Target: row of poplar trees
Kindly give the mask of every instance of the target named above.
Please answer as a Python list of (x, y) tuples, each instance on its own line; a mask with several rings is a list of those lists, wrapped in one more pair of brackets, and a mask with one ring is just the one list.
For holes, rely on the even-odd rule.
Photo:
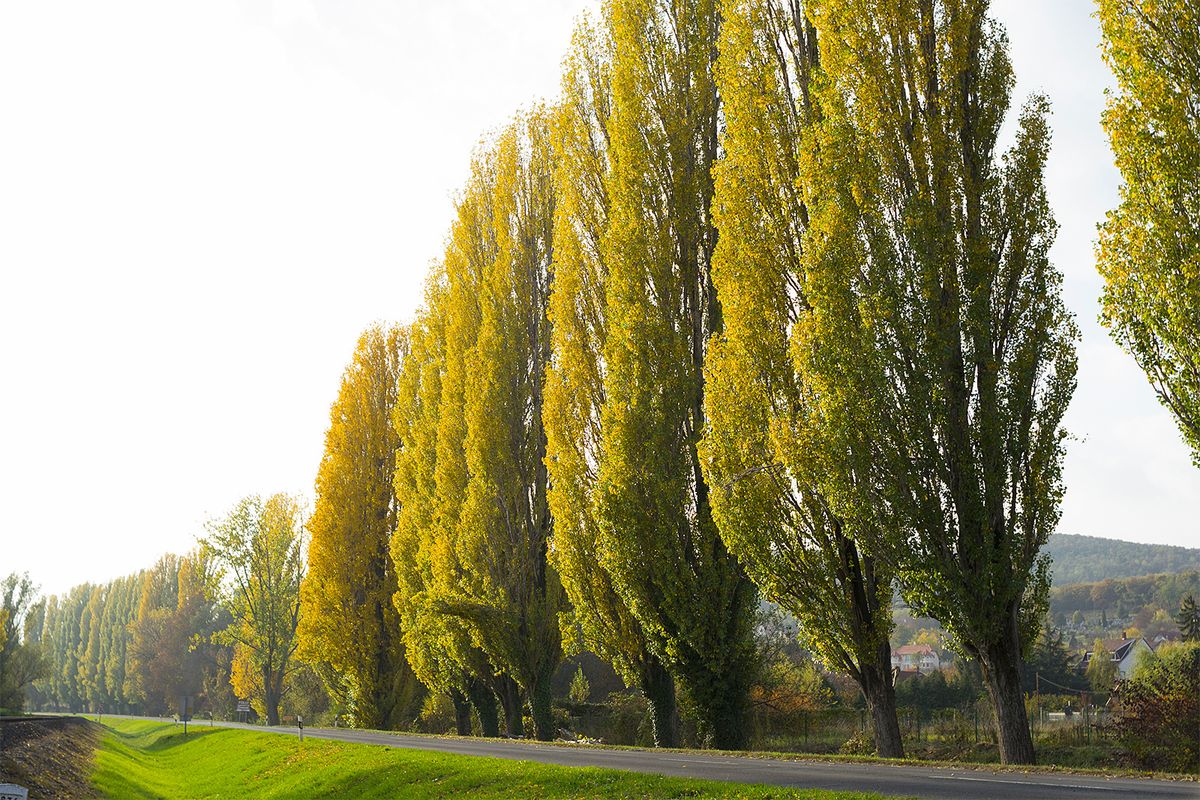
[[(364, 333), (335, 405), (320, 475), (300, 623), (302, 658), (326, 662), (340, 678), (358, 725), (394, 726), (416, 680), (453, 698), (461, 732), (470, 733), (473, 708), (485, 735), (521, 734), (526, 703), (538, 738), (554, 737), (549, 686), (565, 648), (594, 651), (648, 698), (658, 745), (679, 743), (677, 697), (689, 705), (705, 741), (718, 748), (746, 747), (755, 604), (760, 594), (795, 614), (813, 651), (858, 682), (869, 706), (879, 755), (902, 756), (890, 661), (891, 602), (897, 587), (916, 611), (936, 618), (985, 674), (1005, 763), (1035, 760), (1018, 666), (1045, 608), (1048, 562), (1039, 552), (1059, 518), (1065, 410), (1076, 382), (1075, 326), (1061, 300), (1061, 275), (1047, 258), (1056, 230), (1043, 182), (1050, 137), (1047, 99), (1036, 95), (1009, 121), (1013, 76), (1005, 34), (982, 0), (608, 0), (599, 20), (580, 22), (566, 61), (559, 104), (525, 111), (477, 150), (444, 251), (428, 279), (424, 306), (410, 326)], [(1008, 121), (1013, 143), (1001, 153), (997, 138)]]
[(179, 695), (204, 695), (208, 710), (224, 708), (232, 699), (230, 680), (231, 653), (211, 640), (214, 633), (229, 625), (229, 615), (212, 596), (213, 564), (204, 552), (198, 551), (183, 557), (164, 555), (153, 568), (103, 584), (82, 584), (60, 595), (38, 599), (24, 616), (24, 644), (38, 648), (45, 665), (29, 689), (29, 702), (35, 709), (158, 714), (178, 710)]

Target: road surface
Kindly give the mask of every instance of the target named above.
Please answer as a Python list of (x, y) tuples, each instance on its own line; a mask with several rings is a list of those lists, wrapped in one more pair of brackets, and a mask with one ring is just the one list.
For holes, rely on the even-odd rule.
[[(935, 800), (1116, 800), (1127, 798), (1146, 800), (1200, 798), (1200, 783), (1193, 782), (1099, 777), (1069, 774), (1027, 773), (841, 762), (797, 761), (743, 756), (581, 746), (489, 739), (444, 737), (325, 728), (304, 728), (305, 737), (479, 756), (524, 760), (567, 766), (588, 766), (692, 778), (788, 787), (877, 792), (881, 794)], [(296, 736), (297, 729), (285, 727), (274, 728), (219, 721), (214, 725)], [(209, 726), (209, 721), (196, 720), (190, 724), (201, 728)]]

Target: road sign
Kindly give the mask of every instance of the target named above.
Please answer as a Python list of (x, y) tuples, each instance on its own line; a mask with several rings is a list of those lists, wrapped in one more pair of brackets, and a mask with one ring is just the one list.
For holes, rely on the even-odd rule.
[(8, 783), (0, 783), (0, 800), (28, 800), (28, 789), (19, 785)]
[(239, 700), (237, 703), (237, 712), (242, 713), (247, 713), (251, 711), (250, 701), (246, 700)]

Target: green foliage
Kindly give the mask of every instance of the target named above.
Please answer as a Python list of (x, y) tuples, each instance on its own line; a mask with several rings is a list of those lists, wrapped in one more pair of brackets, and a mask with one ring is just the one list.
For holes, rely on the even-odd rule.
[(753, 656), (751, 625), (755, 589), (719, 537), (710, 504), (710, 489), (696, 447), (706, 426), (704, 364), (706, 344), (721, 328), (721, 310), (709, 273), (717, 234), (712, 224), (712, 167), (717, 155), (719, 100), (713, 73), (721, 17), (714, 0), (678, 4), (643, 0), (616, 0), (611, 4), (613, 109), (608, 129), (612, 171), (608, 185), (609, 215), (600, 246), (607, 271), (605, 293), (607, 336), (603, 344), (604, 377), (596, 511), (601, 561), (656, 654), (681, 683), (700, 716), (704, 735), (721, 748), (742, 747), (746, 741), (746, 710)]
[(156, 797), (164, 800), (253, 794), (254, 798), (337, 797), (372, 798), (447, 798), (503, 799), (604, 797), (623, 798), (739, 798), (746, 800), (877, 800), (878, 795), (769, 787), (660, 776), (593, 768), (566, 767), (528, 762), (323, 741), (309, 738), (299, 747), (294, 737), (247, 731), (193, 726), (185, 739), (177, 727), (150, 722), (122, 721), (108, 724), (99, 752), (92, 785), (104, 797)]
[(1061, 421), (1074, 388), (1076, 328), (1061, 299), (1061, 274), (1048, 260), (1056, 229), (1043, 182), (1050, 141), (1048, 101), (1035, 96), (1016, 119), (1014, 145), (1002, 157), (997, 151), (999, 131), (1008, 114), (1013, 80), (1006, 37), (982, 3), (897, 4), (880, 0), (826, 0), (814, 15), (821, 43), (820, 123), (802, 152), (803, 198), (810, 214), (802, 291), (811, 308), (792, 341), (816, 405), (808, 414), (829, 443), (844, 492), (831, 498), (839, 515), (855, 521), (859, 533), (881, 532), (869, 547), (897, 567), (905, 597), (918, 612), (938, 619), (961, 649), (983, 663), (997, 712), (1001, 754), (1006, 761), (1030, 762), (1034, 757), (1017, 673), (1022, 642), (1031, 642), (1044, 609), (1048, 560), (1038, 553), (1058, 521), (1064, 436)]
[(37, 624), (43, 607), (34, 605), (35, 588), (28, 575), (11, 573), (0, 584), (0, 712), (19, 712), (24, 708), (26, 690), (47, 671), (48, 665), (39, 641), (40, 633), (26, 625), (27, 621)]
[(215, 635), (216, 640), (236, 648), (231, 680), (238, 696), (252, 699), (271, 726), (280, 723), (279, 705), (288, 686), (288, 678), (299, 665), (293, 657), (299, 644), (296, 634), (300, 605), (300, 586), (304, 573), (302, 513), (299, 502), (279, 493), (264, 501), (254, 496), (241, 499), (225, 517), (207, 523), (208, 536), (202, 540), (202, 551), (215, 563), (213, 586), (219, 586), (232, 616), (230, 625)]
[(589, 699), (591, 692), (589, 681), (583, 672), (582, 667), (578, 667), (571, 681), (568, 694), (568, 699), (573, 703), (581, 704), (586, 703)]
[(560, 614), (566, 598), (548, 556), (552, 529), (542, 408), (551, 343), (548, 315), (555, 199), (551, 164), (552, 127), (549, 113), (539, 109), (519, 117), (476, 154), (443, 260), (430, 283), (425, 311), (410, 330), (411, 348), (402, 371), (394, 423), (403, 446), (397, 457), (395, 489), (400, 509), (392, 550), (400, 588), (396, 596), (414, 669), (433, 688), (479, 698), (494, 691), (505, 706), (511, 734), (522, 733), (521, 692), (528, 696), (539, 737), (553, 738), (549, 683), (561, 656)]
[(1136, 543), (1106, 538), (1054, 533), (1043, 550), (1052, 560), (1052, 573), (1054, 585), (1059, 586), (1164, 573), (1170, 573), (1200, 570), (1200, 549), (1174, 546)]
[[(489, 679), (492, 671), (483, 652), (473, 646), (463, 621), (437, 612), (434, 604), (439, 595), (454, 592), (461, 569), (456, 549), (457, 507), (452, 501), (462, 493), (463, 448), (439, 447), (439, 433), (456, 434), (461, 413), (463, 370), (461, 336), (448, 348), (447, 335), (450, 290), (444, 269), (435, 270), (428, 283), (425, 307), (408, 329), (409, 347), (399, 377), (399, 386), (392, 421), (402, 447), (395, 455), (394, 489), (398, 505), (396, 527), (389, 547), (398, 585), (394, 601), (400, 615), (406, 656), (418, 678), (435, 693), (466, 692), (471, 682)], [(479, 189), (474, 180), (459, 206), (459, 215), (471, 214)], [(453, 239), (447, 258), (462, 257)], [(464, 291), (460, 282), (455, 282), (454, 293)]]
[(459, 524), (459, 546), (463, 573), (459, 593), (443, 598), (441, 609), (466, 621), (474, 642), (527, 692), (538, 739), (549, 740), (556, 735), (550, 712), (550, 681), (562, 655), (559, 620), (564, 598), (558, 576), (547, 560), (553, 522), (547, 500), (546, 441), (542, 419), (545, 373), (551, 345), (547, 308), (550, 289), (554, 206), (550, 120), (544, 109), (518, 117), (479, 158), (494, 182), (491, 195), (484, 201), (493, 229), (476, 235), (494, 235), (495, 250), (492, 259), (471, 264), (482, 278), (471, 308), (478, 311), (478, 335), (470, 352), (471, 378), (464, 391), (465, 450), (468, 479)]
[(919, 675), (900, 682), (896, 688), (897, 704), (903, 708), (912, 708), (924, 710), (959, 708), (975, 703), (983, 695), (984, 687), (971, 672), (962, 670), (947, 671), (937, 670), (925, 675)]
[(1122, 604), (1127, 609), (1149, 607), (1176, 610), (1188, 594), (1200, 592), (1200, 571), (1191, 570), (1184, 572), (1152, 575), (1054, 587), (1049, 594), (1049, 606), (1052, 613), (1098, 612), (1111, 610)]
[(1118, 685), (1114, 698), (1118, 716), (1117, 727), (1122, 743), (1128, 747), (1144, 768), (1200, 773), (1200, 689), (1200, 641), (1163, 646), (1159, 651), (1145, 655), (1136, 666), (1131, 677)]
[[(611, 21), (606, 17), (598, 23), (584, 16), (576, 30), (563, 75), (563, 99), (555, 118), (555, 151), (554, 282), (549, 305), (553, 357), (547, 372), (543, 416), (547, 439), (548, 499), (555, 525), (551, 558), (572, 606), (564, 626), (564, 638), (608, 661), (628, 685), (646, 688), (665, 671), (604, 562), (597, 507), (597, 465), (603, 461), (602, 412), (606, 371), (603, 356), (608, 330), (606, 295), (608, 270), (601, 241), (608, 224), (611, 170), (608, 132), (612, 111), (612, 65), (613, 49)], [(669, 731), (660, 730), (659, 744), (670, 745)], [(665, 720), (657, 727), (671, 729), (674, 720)], [(664, 696), (673, 701), (674, 687), (667, 687)]]
[[(39, 643), (49, 671), (30, 689), (30, 699), (39, 710), (64, 710), (79, 711), (102, 708), (111, 711), (126, 711), (143, 708), (144, 695), (140, 687), (136, 663), (131, 650), (135, 634), (131, 626), (138, 619), (145, 573), (139, 573), (98, 586), (87, 584), (75, 587), (63, 595), (50, 597), (38, 602), (26, 622), (26, 641)], [(176, 596), (170, 595), (170, 603), (174, 608)]]
[(1117, 662), (1113, 661), (1110, 653), (1105, 647), (1102, 639), (1098, 639), (1094, 642), (1086, 672), (1086, 677), (1089, 684), (1094, 691), (1102, 693), (1107, 693), (1111, 691), (1119, 675), (1119, 668)]
[(802, 281), (806, 209), (800, 194), (800, 150), (817, 112), (811, 105), (812, 85), (819, 78), (817, 33), (797, 3), (749, 1), (728, 4), (721, 39), (721, 67), (717, 74), (725, 112), (724, 156), (717, 169), (715, 216), (720, 235), (711, 270), (726, 327), (710, 344), (705, 366), (708, 431), (700, 449), (706, 477), (715, 490), (710, 500), (721, 537), (768, 599), (783, 606), (799, 620), (804, 641), (832, 667), (852, 675), (883, 722), (877, 733), (881, 753), (894, 758), (903, 755), (892, 696), (889, 634), (891, 627), (892, 571), (859, 548), (853, 523), (834, 511), (830, 498), (842, 489), (835, 482), (842, 472), (825, 462), (834, 452), (821, 450), (821, 432), (811, 415), (810, 390), (799, 373), (788, 343), (807, 314), (807, 300), (797, 288)]
[(1200, 7), (1188, 0), (1098, 0), (1098, 15), (1103, 35), (1103, 53), (1116, 78), (1118, 90), (1110, 95), (1103, 119), (1123, 181), (1120, 207), (1110, 212), (1099, 233), (1098, 267), (1105, 280), (1102, 322), (1145, 371), (1161, 402), (1171, 412), (1200, 467), (1200, 127), (1197, 123), (1197, 108), (1200, 103)]
[(1188, 594), (1181, 603), (1176, 621), (1185, 642), (1200, 642), (1200, 612), (1193, 594)]
[(1087, 688), (1075, 668), (1078, 658), (1069, 652), (1062, 633), (1054, 628), (1048, 622), (1043, 624), (1039, 637), (1029, 648), (1022, 666), (1022, 682), (1028, 691), (1038, 686), (1038, 676), (1051, 682), (1043, 685), (1042, 691), (1054, 693), (1061, 690), (1080, 689)]

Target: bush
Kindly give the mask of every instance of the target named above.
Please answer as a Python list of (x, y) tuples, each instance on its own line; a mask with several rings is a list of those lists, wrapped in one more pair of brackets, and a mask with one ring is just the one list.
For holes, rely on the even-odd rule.
[(604, 738), (607, 743), (625, 745), (653, 746), (653, 731), (649, 703), (641, 694), (615, 692), (610, 694), (605, 704), (608, 708), (607, 722)]
[(1113, 694), (1117, 713), (1116, 731), (1122, 743), (1142, 767), (1196, 773), (1200, 768), (1200, 642), (1186, 642), (1161, 648), (1158, 652), (1144, 656), (1129, 679), (1118, 684)]
[(443, 734), (456, 732), (456, 723), (455, 708), (449, 696), (441, 692), (431, 692), (425, 699), (417, 723), (418, 730), (427, 733)]
[(866, 756), (875, 755), (876, 752), (872, 734), (863, 730), (858, 730), (840, 746), (838, 752), (844, 755), (861, 755)]

